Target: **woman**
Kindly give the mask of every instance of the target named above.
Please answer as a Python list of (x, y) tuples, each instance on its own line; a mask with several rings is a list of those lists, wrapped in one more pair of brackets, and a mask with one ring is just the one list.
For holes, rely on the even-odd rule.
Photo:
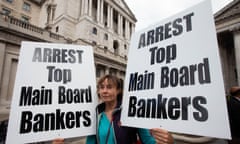
[[(145, 129), (128, 127), (121, 126), (120, 118), (121, 112), (121, 107), (123, 82), (115, 76), (111, 75), (106, 75), (98, 81), (97, 88), (98, 95), (102, 103), (97, 106), (96, 110), (97, 114), (96, 135), (88, 136), (85, 144), (136, 144), (140, 142), (144, 144), (173, 144), (173, 138), (171, 134), (167, 131), (162, 129), (157, 128), (149, 130)], [(63, 144), (63, 139), (55, 139), (53, 144)]]
[[(122, 81), (115, 76), (111, 75), (106, 75), (100, 79), (97, 86), (97, 89), (99, 97), (102, 102), (103, 103), (99, 104), (96, 110), (97, 112), (97, 134), (92, 136), (88, 136), (87, 139), (86, 144), (96, 144), (94, 143), (103, 144), (130, 144), (137, 143), (138, 138), (142, 143), (151, 144), (156, 144), (154, 143), (163, 144), (173, 144), (173, 138), (169, 132), (165, 130), (157, 128), (150, 130), (151, 134), (150, 135), (149, 130), (145, 129), (128, 127), (121, 126), (120, 117), (121, 112), (122, 90)], [(138, 133), (138, 137), (137, 136)]]

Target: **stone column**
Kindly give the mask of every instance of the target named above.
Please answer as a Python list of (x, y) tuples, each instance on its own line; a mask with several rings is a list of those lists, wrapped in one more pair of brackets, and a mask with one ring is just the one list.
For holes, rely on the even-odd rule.
[(50, 4), (47, 8), (47, 24), (50, 24), (51, 18), (51, 8)]
[[(5, 53), (6, 45), (7, 44), (0, 42), (0, 86), (1, 86), (3, 73), (3, 67), (4, 61), (5, 55), (4, 57)], [(1, 92), (1, 87), (0, 88), (0, 94)], [(1, 94), (0, 96), (1, 98)]]
[(55, 17), (56, 5), (57, 4), (53, 5), (52, 6), (52, 15), (51, 18), (52, 16), (52, 21), (53, 21)]
[(91, 18), (92, 15), (92, 0), (89, 0), (89, 4), (88, 13)]
[(103, 14), (104, 16), (103, 12), (104, 0), (100, 0), (100, 23), (103, 24)]
[(110, 70), (109, 71), (110, 68), (106, 66), (105, 69), (105, 75), (109, 74)]
[(127, 39), (129, 39), (130, 35), (129, 37), (130, 34), (129, 29), (129, 22), (126, 18), (125, 20), (125, 34)]
[(113, 29), (113, 9), (114, 8), (110, 7), (110, 29)]
[(100, 3), (101, 5), (101, 0), (98, 0), (97, 3), (97, 22), (100, 22), (100, 14), (101, 16), (100, 11), (101, 13), (100, 9), (101, 7)]
[(107, 6), (108, 10), (107, 11), (107, 27), (110, 28), (111, 18), (111, 8), (109, 4)]
[(235, 54), (236, 62), (237, 76), (238, 80), (237, 78), (238, 84), (239, 86), (240, 84), (240, 30), (238, 30), (233, 33), (234, 35), (234, 42)]
[(81, 16), (84, 15), (84, 12), (85, 0), (81, 0)]
[(52, 24), (54, 12), (56, 8), (56, 7), (57, 6), (52, 3), (48, 5), (47, 11), (48, 15), (47, 18), (47, 22), (48, 24)]
[(129, 27), (129, 31), (128, 32), (130, 38), (131, 36), (133, 27), (132, 29), (132, 23), (130, 21), (128, 27)]
[(47, 25), (46, 23), (47, 29), (50, 29), (48, 30), (52, 29), (53, 21), (55, 16), (56, 4), (52, 3), (50, 3), (47, 8), (47, 15), (48, 13), (47, 18)]
[(120, 29), (119, 33), (122, 37), (123, 35), (123, 17), (124, 16), (120, 15), (120, 23), (119, 21)]
[[(129, 33), (129, 37), (131, 37), (135, 30), (135, 25), (132, 23), (130, 23), (129, 26), (130, 28)], [(130, 26), (131, 24), (131, 28)]]
[(135, 31), (135, 24), (132, 24), (132, 33), (136, 32)]
[(118, 24), (117, 22), (118, 28), (118, 34), (121, 35), (121, 16), (119, 12), (118, 13)]
[(88, 0), (83, 0), (84, 4), (83, 3), (84, 15), (86, 15), (88, 14)]
[(79, 0), (78, 7), (79, 12), (78, 13), (78, 20), (81, 16), (82, 14), (82, 0)]

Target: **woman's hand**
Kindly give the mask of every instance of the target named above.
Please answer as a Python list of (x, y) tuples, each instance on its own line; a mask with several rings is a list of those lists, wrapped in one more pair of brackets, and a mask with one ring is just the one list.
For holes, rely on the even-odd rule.
[(155, 139), (157, 144), (173, 144), (174, 142), (174, 140), (171, 134), (172, 133), (170, 133), (166, 130), (158, 128), (154, 128), (150, 130), (150, 131), (152, 135)]
[(53, 140), (52, 143), (53, 144), (64, 144), (64, 139), (62, 138), (57, 138)]

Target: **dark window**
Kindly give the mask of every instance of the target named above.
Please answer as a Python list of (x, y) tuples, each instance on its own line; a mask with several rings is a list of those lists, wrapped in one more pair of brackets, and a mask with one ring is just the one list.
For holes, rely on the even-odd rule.
[(2, 14), (5, 15), (10, 15), (11, 13), (12, 12), (8, 9), (4, 8), (2, 8)]
[(4, 120), (6, 121), (1, 121), (0, 124), (0, 144), (5, 144), (7, 132), (8, 122), (8, 120)]
[(60, 31), (59, 30), (59, 26), (56, 27), (56, 32)]
[(92, 43), (95, 47), (97, 45), (96, 41), (92, 41)]
[(29, 22), (29, 18), (25, 16), (23, 16), (22, 15), (21, 20), (25, 22)]
[(119, 44), (117, 40), (114, 40), (113, 44), (114, 54), (119, 54)]
[(97, 67), (96, 70), (96, 77), (100, 77), (101, 75), (101, 69)]
[(97, 35), (97, 28), (94, 27), (92, 31), (92, 33)]
[(28, 3), (24, 2), (23, 5), (23, 10), (29, 12), (30, 12), (31, 9), (31, 5)]
[(108, 47), (104, 46), (104, 52), (106, 53), (108, 49)]
[(104, 39), (107, 40), (108, 40), (108, 35), (106, 34), (104, 34)]

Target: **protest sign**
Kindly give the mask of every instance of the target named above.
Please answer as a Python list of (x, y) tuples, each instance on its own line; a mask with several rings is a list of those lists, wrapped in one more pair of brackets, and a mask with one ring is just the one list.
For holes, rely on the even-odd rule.
[(11, 106), (7, 137), (7, 144), (20, 143), (28, 143), (41, 141), (52, 140), (59, 137), (64, 138), (74, 137), (95, 134), (95, 108), (97, 104), (96, 87), (96, 81), (92, 47), (88, 46), (85, 46), (62, 44), (40, 43), (34, 42), (22, 42), (14, 90)]
[(229, 139), (230, 135), (222, 73), (217, 43), (215, 27), (211, 7), (211, 2), (206, 0), (178, 14), (140, 31), (133, 34), (131, 41), (128, 58), (128, 62), (124, 87), (123, 108), (121, 119), (122, 125), (127, 126), (147, 128), (153, 128), (160, 127), (173, 132)]

